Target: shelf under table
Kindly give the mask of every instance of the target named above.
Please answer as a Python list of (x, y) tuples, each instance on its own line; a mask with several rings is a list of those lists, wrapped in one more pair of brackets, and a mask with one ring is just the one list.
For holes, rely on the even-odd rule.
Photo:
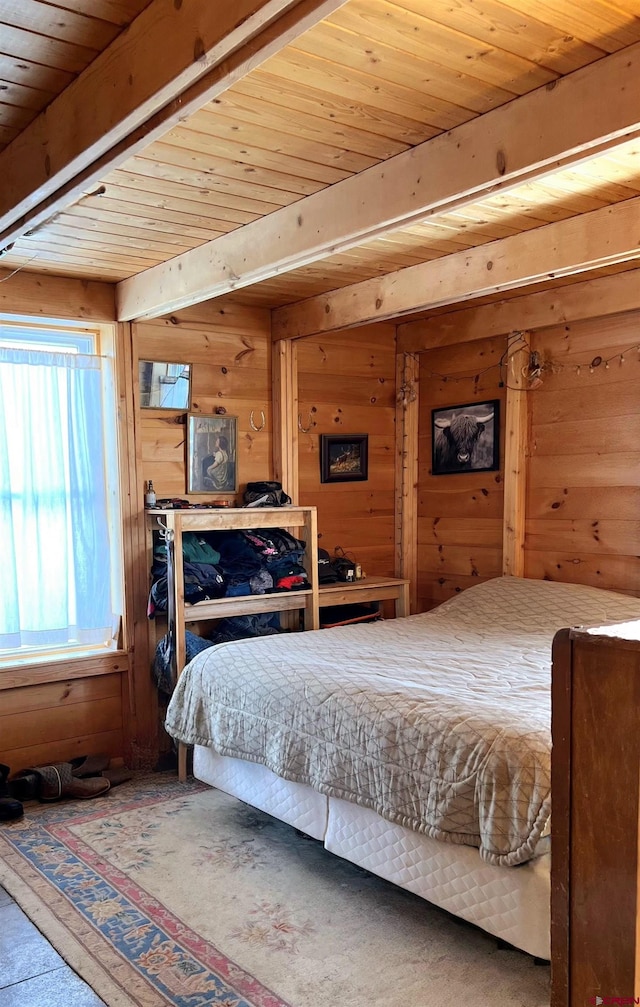
[(235, 596), (200, 602), (184, 606), (184, 620), (188, 623), (202, 620), (276, 611), (288, 611), (307, 608), (308, 599), (312, 597), (312, 591), (308, 589), (292, 591), (288, 593), (283, 592)]
[(351, 582), (341, 582), (319, 586), (319, 607), (355, 604), (371, 601), (390, 600), (395, 601), (395, 614), (397, 618), (409, 615), (409, 580), (400, 578), (368, 577), (364, 579)]

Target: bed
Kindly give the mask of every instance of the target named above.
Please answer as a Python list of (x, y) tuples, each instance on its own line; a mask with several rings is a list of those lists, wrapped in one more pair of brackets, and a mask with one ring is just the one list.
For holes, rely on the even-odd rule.
[(324, 843), (327, 849), (397, 884), (536, 957), (549, 958), (550, 762), (550, 686), (551, 644), (556, 631), (565, 626), (595, 624), (640, 618), (640, 600), (588, 587), (506, 577), (479, 584), (428, 613), (386, 622), (223, 644), (201, 653), (184, 669), (167, 710), (166, 729), (177, 740), (194, 745), (194, 774), (200, 779), (288, 823)]

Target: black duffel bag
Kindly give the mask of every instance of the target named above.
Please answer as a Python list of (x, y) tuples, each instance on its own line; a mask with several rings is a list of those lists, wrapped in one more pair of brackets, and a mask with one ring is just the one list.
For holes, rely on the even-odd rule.
[(271, 507), (286, 506), (291, 504), (291, 498), (284, 492), (281, 482), (271, 481), (248, 482), (243, 495), (243, 505), (246, 507)]

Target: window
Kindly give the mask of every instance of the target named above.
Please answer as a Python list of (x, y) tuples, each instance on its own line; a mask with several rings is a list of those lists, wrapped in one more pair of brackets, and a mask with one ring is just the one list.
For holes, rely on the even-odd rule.
[(31, 326), (0, 322), (0, 566), (0, 659), (7, 661), (43, 654), (113, 647), (119, 631), (121, 607), (121, 553), (113, 361), (97, 331), (70, 327)]

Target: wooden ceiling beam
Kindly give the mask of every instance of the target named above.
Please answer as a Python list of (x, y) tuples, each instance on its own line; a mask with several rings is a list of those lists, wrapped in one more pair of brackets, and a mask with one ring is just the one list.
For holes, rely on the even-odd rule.
[(596, 317), (604, 317), (640, 308), (640, 274), (636, 268), (624, 272), (595, 278), (585, 281), (437, 315), (430, 318), (404, 322), (397, 327), (397, 352), (419, 353), (427, 350), (524, 330), (530, 331)]
[(640, 43), (526, 95), (293, 204), (120, 283), (117, 296), (121, 319), (152, 317), (279, 275), (440, 213), (451, 210), (594, 156), (640, 132), (640, 108), (636, 99), (640, 88)]
[(191, 0), (154, 0), (66, 89), (0, 153), (0, 250), (74, 201), (106, 173), (213, 98), (343, 4), (343, 0)]
[(613, 264), (640, 259), (640, 196), (632, 199), (492, 242), (469, 250), (455, 253), (276, 309), (272, 313), (272, 333), (275, 339), (299, 338), (439, 307)]

